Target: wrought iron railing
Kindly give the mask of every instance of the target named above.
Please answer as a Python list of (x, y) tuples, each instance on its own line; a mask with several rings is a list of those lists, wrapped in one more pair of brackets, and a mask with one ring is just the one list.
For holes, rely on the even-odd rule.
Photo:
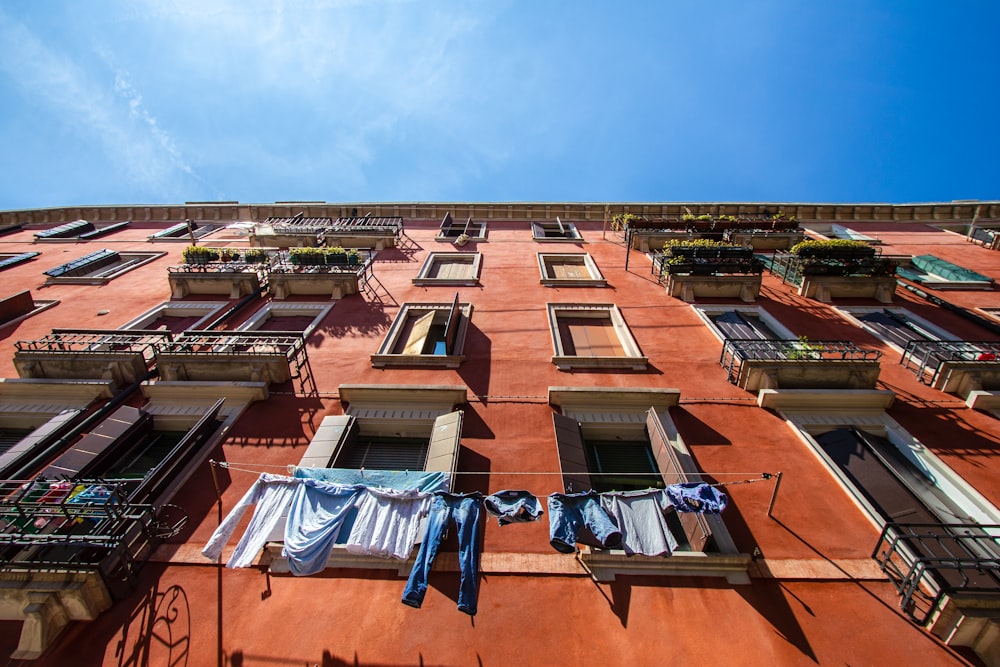
[(129, 502), (127, 486), (135, 480), (86, 479), (69, 481), (37, 480), (28, 481), (0, 480), (0, 571), (99, 571), (105, 576), (112, 572), (134, 584), (134, 575), (163, 535), (153, 506)]
[(15, 341), (15, 349), (19, 352), (38, 352), (69, 353), (89, 355), (105, 355), (109, 353), (140, 353), (147, 362), (153, 358), (156, 345), (172, 340), (171, 332), (164, 330), (133, 330), (129, 331), (90, 329), (54, 329), (51, 333), (40, 339)]
[(964, 597), (980, 596), (1000, 601), (1000, 524), (921, 524), (888, 523), (883, 529), (872, 555), (894, 586), (900, 597), (900, 606), (916, 623), (926, 624), (938, 610), (946, 596), (960, 594)]
[(912, 340), (907, 345), (901, 359), (901, 365), (914, 372), (921, 381), (934, 387), (948, 362), (976, 362), (986, 366), (994, 366), (1000, 369), (1000, 341), (942, 341)]
[(841, 340), (831, 341), (819, 340), (815, 341), (803, 339), (725, 339), (719, 363), (726, 369), (729, 382), (736, 383), (740, 376), (743, 362), (750, 361), (810, 362), (817, 363), (840, 361), (876, 361), (881, 357), (882, 351), (858, 347), (854, 342)]

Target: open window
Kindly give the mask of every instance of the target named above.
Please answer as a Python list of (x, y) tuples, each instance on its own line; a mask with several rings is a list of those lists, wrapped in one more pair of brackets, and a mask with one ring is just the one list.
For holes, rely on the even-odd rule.
[(428, 256), (417, 276), (411, 281), (416, 285), (470, 286), (478, 284), (481, 267), (481, 254), (477, 252), (473, 253), (462, 252), (444, 253), (431, 252)]
[(569, 370), (579, 368), (608, 368), (628, 370), (646, 370), (648, 360), (641, 352), (617, 306), (613, 304), (548, 304), (548, 314), (554, 349), (553, 363), (561, 370)]
[(106, 248), (82, 256), (76, 259), (43, 272), (47, 277), (46, 284), (63, 283), (94, 284), (103, 284), (138, 267), (151, 262), (167, 254), (160, 252), (118, 252)]
[(980, 610), (984, 600), (995, 600), (1000, 593), (1000, 511), (958, 474), (884, 412), (892, 400), (892, 392), (860, 392), (847, 400), (803, 401), (803, 397), (772, 392), (762, 404), (779, 411), (874, 525), (883, 529), (878, 544), (874, 545), (873, 556), (900, 593), (902, 607), (916, 622), (929, 625), (932, 632), (957, 645), (977, 633), (953, 633), (947, 630), (966, 623), (966, 630), (984, 622)]
[[(549, 403), (561, 410), (552, 416), (565, 493), (576, 493), (590, 489), (600, 492), (664, 487), (671, 484), (703, 480), (698, 467), (669, 416), (668, 408), (679, 401), (679, 391), (674, 389), (642, 389), (549, 387)], [(721, 516), (690, 513), (670, 513), (666, 520), (680, 548), (669, 558), (633, 556), (628, 559), (618, 550), (588, 550), (582, 555), (598, 579), (613, 579), (616, 573), (680, 573), (693, 565), (692, 557), (702, 561), (714, 554), (736, 554), (737, 550)], [(724, 563), (720, 560), (714, 573), (729, 578), (733, 583), (746, 582), (749, 557)], [(707, 571), (713, 571), (713, 564), (702, 563)]]
[(457, 292), (452, 303), (406, 303), (402, 307), (379, 349), (371, 358), (373, 367), (402, 366), (431, 366), (445, 368), (457, 368), (464, 359), (464, 345), (473, 308), (471, 303), (460, 303)]
[(558, 216), (555, 221), (531, 222), (532, 234), (534, 240), (544, 242), (580, 242), (583, 240), (581, 235), (573, 223), (563, 223)]
[(463, 222), (454, 220), (450, 212), (447, 212), (444, 217), (435, 240), (455, 242), (459, 244), (463, 244), (468, 241), (481, 241), (486, 239), (486, 222), (474, 222), (471, 215)]

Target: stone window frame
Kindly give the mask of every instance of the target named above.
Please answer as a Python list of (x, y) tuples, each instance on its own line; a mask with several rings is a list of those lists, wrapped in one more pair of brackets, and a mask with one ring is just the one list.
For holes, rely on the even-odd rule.
[(936, 336), (943, 341), (959, 341), (958, 337), (941, 327), (920, 316), (913, 313), (904, 307), (893, 306), (885, 307), (855, 306), (834, 306), (833, 309), (842, 317), (873, 336), (886, 345), (902, 354), (905, 350), (897, 344), (866, 324), (858, 317), (875, 312), (890, 311), (896, 314), (904, 316)]
[(204, 311), (205, 315), (187, 329), (197, 329), (220, 315), (227, 305), (228, 301), (189, 302), (183, 301), (164, 301), (118, 327), (119, 330), (146, 330), (153, 322), (161, 317), (172, 316), (171, 311)]
[(336, 304), (315, 302), (272, 302), (265, 304), (244, 322), (237, 327), (237, 331), (257, 331), (269, 319), (273, 319), (276, 311), (286, 311), (292, 314), (314, 315), (313, 320), (301, 333), (303, 339), (307, 339), (334, 307)]
[[(648, 359), (642, 352), (616, 304), (610, 303), (547, 303), (548, 322), (554, 350), (552, 361), (560, 370), (587, 369), (613, 369), (643, 371), (648, 368)], [(585, 356), (568, 354), (568, 349), (560, 333), (559, 318), (564, 315), (569, 316), (609, 320), (617, 336), (619, 345), (625, 354), (621, 356)]]
[(755, 305), (735, 304), (731, 305), (721, 304), (698, 304), (690, 306), (694, 312), (710, 331), (721, 343), (725, 344), (726, 336), (716, 325), (712, 319), (713, 316), (719, 315), (732, 311), (751, 315), (759, 319), (773, 332), (781, 339), (792, 340), (798, 338), (795, 334), (761, 306)]
[[(589, 253), (548, 253), (540, 252), (536, 254), (540, 273), (540, 283), (547, 286), (561, 286), (571, 287), (575, 286), (586, 287), (607, 287), (607, 281), (600, 271), (596, 263)], [(571, 259), (585, 267), (590, 277), (586, 278), (559, 278), (549, 273), (549, 263), (560, 259)]]
[[(563, 223), (558, 216), (554, 221), (531, 221), (532, 237), (535, 242), (575, 243), (580, 243), (584, 242), (582, 235), (574, 223), (571, 222)], [(562, 236), (547, 236), (545, 232), (552, 231), (560, 231), (564, 232)]]
[(100, 285), (105, 284), (118, 277), (167, 255), (167, 252), (147, 251), (135, 251), (127, 250), (118, 254), (124, 261), (126, 257), (138, 260), (134, 262), (123, 261), (123, 265), (117, 265), (109, 267), (110, 272), (95, 276), (47, 276), (45, 284), (79, 284)]
[[(482, 255), (478, 252), (430, 252), (426, 258), (417, 276), (411, 280), (414, 285), (429, 286), (474, 286), (479, 285), (479, 278), (481, 273)], [(436, 266), (449, 260), (461, 260), (463, 264), (467, 263), (471, 265), (469, 278), (442, 278), (430, 276)]]
[[(458, 368), (465, 359), (464, 347), (473, 311), (473, 304), (466, 302), (459, 302), (457, 292), (455, 300), (449, 303), (440, 302), (430, 303), (407, 302), (402, 305), (379, 348), (371, 357), (372, 366), (377, 368), (419, 366), (441, 368)], [(410, 321), (431, 312), (443, 312), (445, 318), (458, 317), (454, 337), (454, 345), (450, 354), (408, 354), (393, 352), (397, 347)], [(449, 310), (453, 315), (448, 315)]]

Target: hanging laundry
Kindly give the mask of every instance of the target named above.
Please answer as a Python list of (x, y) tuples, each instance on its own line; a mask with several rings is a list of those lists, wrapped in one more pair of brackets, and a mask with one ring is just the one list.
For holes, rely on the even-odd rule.
[(451, 479), (451, 474), (443, 472), (374, 470), (335, 468), (316, 468), (293, 466), (293, 477), (315, 479), (345, 485), (364, 485), (369, 487), (389, 489), (413, 489), (429, 493), (440, 491), (448, 491)]
[(622, 533), (622, 547), (627, 555), (640, 554), (650, 556), (670, 555), (678, 545), (665, 520), (664, 511), (670, 509), (673, 504), (670, 498), (663, 489), (647, 489), (647, 490), (601, 493), (600, 498), (601, 506), (606, 510)]
[(364, 487), (359, 485), (346, 486), (304, 478), (294, 491), (289, 507), (282, 554), (287, 558), (289, 570), (294, 575), (303, 576), (318, 573), (325, 568), (333, 547), (348, 514), (353, 510)]
[(496, 516), (500, 526), (518, 522), (529, 522), (538, 520), (544, 512), (538, 498), (533, 494), (524, 490), (502, 490), (486, 496), (482, 504), (490, 514)]
[[(615, 548), (621, 544), (622, 535), (605, 510), (601, 507), (597, 493), (593, 491), (572, 494), (554, 493), (548, 497), (548, 506), (550, 526), (550, 544), (558, 551), (565, 553), (575, 553), (577, 540), (581, 543), (604, 548)], [(588, 529), (581, 533), (582, 528)]]
[(669, 485), (664, 489), (678, 512), (691, 512), (719, 514), (726, 508), (728, 501), (727, 495), (709, 484), (695, 482)]
[(301, 484), (301, 480), (289, 477), (264, 473), (255, 482), (236, 505), (230, 511), (209, 539), (201, 553), (206, 557), (213, 560), (218, 559), (223, 549), (245, 513), (250, 506), (256, 505), (253, 515), (247, 528), (226, 564), (227, 568), (249, 567), (257, 553), (262, 549), (272, 532), (286, 513), (296, 487)]
[(482, 516), (481, 505), (483, 498), (481, 493), (462, 494), (443, 492), (438, 492), (434, 496), (429, 512), (426, 530), (402, 597), (403, 603), (416, 608), (421, 608), (426, 590), (429, 573), (449, 525), (454, 521), (459, 547), (460, 582), (457, 610), (474, 616), (477, 612), (479, 573), (479, 536)]
[(366, 488), (357, 502), (358, 512), (346, 544), (347, 552), (362, 555), (374, 555), (386, 558), (392, 557), (402, 560), (408, 559), (416, 540), (420, 519), (428, 513), (432, 495), (414, 490), (395, 490)]

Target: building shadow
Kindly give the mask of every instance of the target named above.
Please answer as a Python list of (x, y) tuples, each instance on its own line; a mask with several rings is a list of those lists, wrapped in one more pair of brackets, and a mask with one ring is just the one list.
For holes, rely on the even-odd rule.
[(486, 406), (488, 399), (491, 375), (489, 359), (491, 358), (492, 342), (480, 329), (470, 323), (465, 340), (466, 362), (460, 365), (458, 374), (478, 401)]
[(703, 421), (681, 406), (670, 407), (669, 413), (678, 431), (685, 443), (690, 446), (709, 445), (733, 445), (730, 440)]

